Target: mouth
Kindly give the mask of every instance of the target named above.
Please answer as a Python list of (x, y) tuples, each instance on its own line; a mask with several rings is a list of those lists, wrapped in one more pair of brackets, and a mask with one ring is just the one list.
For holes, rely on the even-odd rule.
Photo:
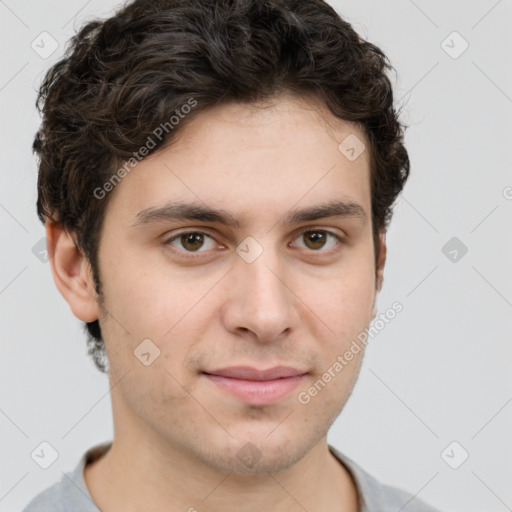
[(264, 370), (243, 366), (237, 366), (202, 373), (206, 378), (220, 389), (233, 395), (248, 405), (268, 405), (276, 402), (283, 398), (299, 385), (307, 375), (306, 371), (286, 366), (279, 366)]

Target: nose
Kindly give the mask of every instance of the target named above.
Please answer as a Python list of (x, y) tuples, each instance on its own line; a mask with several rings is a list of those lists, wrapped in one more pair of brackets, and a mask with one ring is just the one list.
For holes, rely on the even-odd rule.
[(239, 333), (245, 333), (250, 332), (256, 340), (262, 343), (267, 343), (275, 341), (292, 332), (298, 324), (300, 317), (297, 307), (300, 302), (294, 292), (290, 277), (290, 271), (286, 267), (286, 263), (279, 260), (279, 256), (267, 248), (255, 261), (249, 263), (242, 258), (237, 258), (230, 273), (230, 282), (228, 290), (228, 299), (222, 308), (222, 320), (225, 326), (230, 332)]

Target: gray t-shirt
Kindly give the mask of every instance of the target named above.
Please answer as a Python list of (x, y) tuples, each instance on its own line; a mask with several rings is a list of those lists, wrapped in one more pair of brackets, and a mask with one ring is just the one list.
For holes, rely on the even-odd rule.
[[(84, 479), (84, 469), (86, 464), (94, 461), (103, 455), (111, 447), (111, 441), (93, 447), (86, 451), (73, 471), (64, 474), (60, 481), (49, 487), (34, 497), (22, 512), (100, 512), (89, 492)], [(351, 474), (355, 481), (361, 505), (360, 512), (439, 512), (419, 499), (399, 489), (381, 484), (350, 459), (342, 454), (332, 446), (328, 445), (330, 450)]]

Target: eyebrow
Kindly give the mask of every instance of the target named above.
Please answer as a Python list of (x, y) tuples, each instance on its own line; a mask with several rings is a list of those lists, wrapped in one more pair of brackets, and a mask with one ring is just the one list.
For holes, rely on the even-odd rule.
[[(157, 207), (150, 207), (138, 212), (131, 227), (135, 227), (169, 221), (175, 221), (194, 220), (221, 224), (233, 228), (240, 228), (240, 221), (232, 214), (222, 209), (213, 209), (198, 203), (173, 202)], [(367, 215), (365, 210), (361, 205), (351, 201), (335, 200), (301, 209), (292, 210), (285, 215), (281, 223), (294, 224), (331, 217), (344, 218), (358, 218), (364, 221)]]

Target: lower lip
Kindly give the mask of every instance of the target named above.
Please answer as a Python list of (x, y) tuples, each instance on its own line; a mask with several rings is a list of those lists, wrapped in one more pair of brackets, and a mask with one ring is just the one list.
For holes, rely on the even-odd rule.
[(298, 386), (305, 376), (305, 374), (296, 376), (264, 381), (247, 380), (231, 378), (207, 374), (203, 374), (210, 380), (220, 387), (226, 390), (246, 403), (250, 405), (267, 405), (275, 402), (287, 395)]

